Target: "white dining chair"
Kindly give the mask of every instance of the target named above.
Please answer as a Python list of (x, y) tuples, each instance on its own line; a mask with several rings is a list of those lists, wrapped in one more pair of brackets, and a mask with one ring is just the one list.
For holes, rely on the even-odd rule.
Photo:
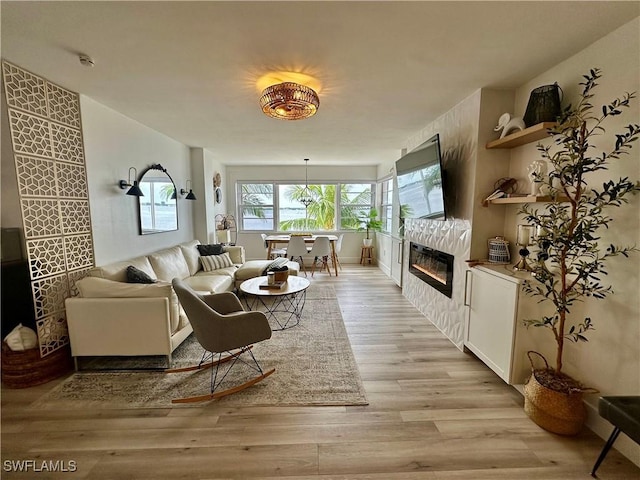
[(291, 236), (287, 248), (287, 255), (291, 260), (298, 259), (301, 267), (307, 277), (306, 267), (305, 269), (304, 263), (303, 256), (308, 254), (308, 252), (304, 237), (300, 236)]
[(331, 256), (331, 250), (330, 241), (328, 237), (324, 236), (317, 236), (314, 241), (312, 248), (309, 254), (315, 258), (312, 265), (312, 278), (314, 273), (316, 262), (321, 258), (322, 265), (320, 271), (326, 268), (326, 269), (331, 277), (331, 272), (329, 267), (328, 260)]
[[(287, 253), (286, 249), (282, 248), (272, 248), (270, 253), (270, 257), (268, 258), (272, 259), (276, 257), (286, 257)], [(263, 242), (265, 250), (268, 251), (267, 235), (263, 233), (261, 235)]]

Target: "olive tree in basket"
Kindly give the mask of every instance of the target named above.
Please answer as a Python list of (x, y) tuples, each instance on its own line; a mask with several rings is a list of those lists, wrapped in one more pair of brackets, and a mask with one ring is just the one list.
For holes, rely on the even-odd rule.
[[(551, 166), (548, 175), (535, 178), (558, 201), (545, 204), (541, 207), (525, 204), (520, 212), (537, 230), (536, 241), (539, 251), (537, 260), (532, 267), (532, 279), (524, 283), (524, 292), (539, 299), (542, 304), (550, 304), (549, 313), (540, 318), (524, 320), (528, 327), (548, 328), (556, 344), (555, 366), (534, 371), (533, 378), (549, 389), (569, 395), (578, 394), (583, 409), (581, 397), (585, 389), (580, 383), (562, 373), (564, 345), (566, 341), (587, 342), (587, 332), (593, 328), (592, 318), (574, 318), (571, 312), (576, 303), (588, 298), (602, 299), (612, 292), (611, 286), (604, 284), (601, 279), (606, 273), (606, 264), (610, 258), (619, 255), (627, 256), (637, 248), (610, 244), (604, 247), (599, 244), (601, 231), (610, 227), (612, 219), (607, 212), (626, 203), (629, 195), (640, 190), (638, 182), (628, 178), (610, 179), (597, 186), (587, 179), (591, 174), (608, 169), (608, 164), (630, 150), (640, 133), (640, 124), (630, 124), (620, 133), (615, 134), (615, 144), (610, 152), (597, 151), (592, 142), (595, 135), (602, 137), (605, 132), (604, 125), (610, 117), (621, 115), (635, 97), (635, 93), (628, 93), (597, 109), (592, 103), (597, 82), (601, 76), (599, 69), (591, 69), (580, 84), (582, 89), (577, 105), (565, 107), (556, 126), (549, 131), (554, 141), (550, 146), (537, 145), (542, 157)], [(560, 431), (556, 433), (578, 433), (574, 431)], [(525, 410), (527, 397), (525, 386)]]

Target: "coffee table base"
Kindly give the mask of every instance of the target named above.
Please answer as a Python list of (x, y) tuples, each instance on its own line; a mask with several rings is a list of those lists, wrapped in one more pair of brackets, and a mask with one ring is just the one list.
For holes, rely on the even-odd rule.
[(298, 292), (283, 295), (266, 297), (244, 293), (244, 300), (248, 309), (254, 311), (263, 311), (269, 320), (273, 320), (278, 326), (278, 328), (272, 328), (272, 331), (279, 331), (294, 327), (300, 324), (299, 323), (306, 300), (306, 289)]

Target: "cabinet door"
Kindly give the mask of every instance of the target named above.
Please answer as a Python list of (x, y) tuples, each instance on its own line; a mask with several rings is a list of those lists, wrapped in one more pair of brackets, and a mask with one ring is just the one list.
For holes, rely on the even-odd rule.
[(404, 243), (402, 239), (393, 239), (392, 244), (392, 253), (391, 274), (391, 278), (399, 285), (397, 286), (402, 286), (403, 255), (403, 249)]
[(510, 384), (511, 363), (513, 350), (519, 288), (518, 284), (476, 269), (472, 269), (470, 274), (471, 280), (470, 289), (467, 293), (469, 302), (469, 312), (466, 335), (465, 346), (470, 350), (506, 382)]

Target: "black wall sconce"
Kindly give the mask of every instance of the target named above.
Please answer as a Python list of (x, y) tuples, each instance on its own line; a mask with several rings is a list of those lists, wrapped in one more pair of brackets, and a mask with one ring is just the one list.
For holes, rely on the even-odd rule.
[[(140, 197), (144, 196), (141, 190), (138, 185), (137, 176), (137, 169), (134, 167), (130, 167), (129, 170), (128, 181), (124, 180), (119, 180), (119, 185), (121, 189), (126, 189), (127, 187), (131, 187), (125, 194)], [(132, 169), (134, 173), (132, 178), (131, 173)], [(131, 182), (133, 177), (133, 183)]]
[(183, 189), (180, 190), (180, 194), (184, 196), (186, 194), (185, 200), (196, 200), (196, 197), (193, 192), (191, 186), (191, 180), (187, 180), (186, 184), (187, 188), (187, 190)]

